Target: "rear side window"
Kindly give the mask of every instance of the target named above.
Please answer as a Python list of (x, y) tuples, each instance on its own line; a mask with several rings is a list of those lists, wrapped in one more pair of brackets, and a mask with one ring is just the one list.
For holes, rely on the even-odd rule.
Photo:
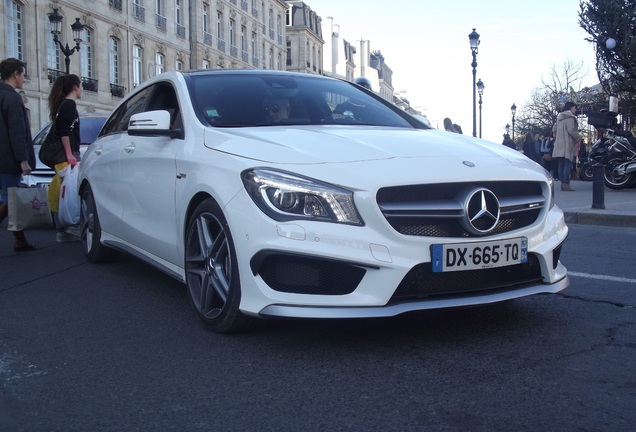
[(130, 118), (135, 114), (141, 112), (150, 93), (150, 88), (146, 88), (138, 93), (116, 109), (106, 123), (100, 135), (101, 136), (114, 133), (127, 131)]

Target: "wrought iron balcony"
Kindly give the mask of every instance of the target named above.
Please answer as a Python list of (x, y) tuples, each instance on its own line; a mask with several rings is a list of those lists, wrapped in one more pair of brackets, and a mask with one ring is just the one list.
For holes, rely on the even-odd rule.
[(249, 63), (249, 54), (248, 52), (243, 50), (241, 53), (242, 55), (242, 61), (246, 63)]
[(47, 69), (47, 77), (49, 81), (49, 83), (53, 83), (58, 77), (66, 74), (62, 71), (53, 69)]
[(258, 9), (254, 8), (252, 8), (252, 16), (256, 18), (258, 18), (259, 14)]
[(260, 62), (258, 57), (254, 56), (252, 58), (252, 62), (253, 66), (258, 67), (259, 67)]
[(125, 94), (125, 87), (115, 84), (111, 83), (110, 86), (110, 91), (112, 96), (118, 97), (122, 98)]
[(133, 17), (137, 20), (144, 22), (145, 22), (145, 8), (142, 6), (133, 3)]
[(270, 39), (275, 40), (275, 33), (273, 29), (270, 29), (269, 31), (269, 35)]
[(98, 92), (98, 80), (86, 77), (81, 78), (82, 82), (82, 86), (84, 90), (92, 92)]
[(235, 46), (231, 45), (230, 48), (230, 53), (232, 57), (238, 57), (238, 48)]
[(225, 41), (221, 39), (218, 39), (217, 42), (217, 47), (220, 51), (225, 52)]
[(204, 44), (211, 46), (212, 46), (212, 34), (208, 33), (209, 32), (204, 32), (203, 34), (203, 38)]
[(185, 35), (186, 31), (185, 26), (178, 24), (176, 24), (176, 32), (177, 36), (181, 38), (185, 38)]
[(110, 7), (119, 11), (122, 11), (122, 0), (109, 0), (109, 5)]
[(160, 29), (161, 30), (166, 31), (167, 27), (167, 22), (166, 18), (160, 15), (156, 15), (156, 27)]
[(248, 4), (247, 0), (242, 0), (241, 3), (241, 9), (247, 11), (248, 9)]

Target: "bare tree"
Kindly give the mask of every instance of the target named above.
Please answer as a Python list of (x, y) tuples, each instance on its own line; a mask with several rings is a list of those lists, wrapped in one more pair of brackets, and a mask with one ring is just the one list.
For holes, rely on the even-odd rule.
[(543, 134), (550, 133), (556, 121), (557, 116), (566, 101), (570, 100), (580, 103), (579, 97), (581, 89), (581, 83), (586, 75), (583, 62), (575, 62), (571, 60), (566, 60), (561, 67), (552, 66), (550, 72), (542, 80), (541, 86), (534, 89), (530, 99), (523, 107), (518, 116), (518, 128), (520, 135), (537, 132)]

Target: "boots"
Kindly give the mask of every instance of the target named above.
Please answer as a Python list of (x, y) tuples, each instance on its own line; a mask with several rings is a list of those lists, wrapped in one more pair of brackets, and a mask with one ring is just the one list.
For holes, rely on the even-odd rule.
[(24, 231), (14, 231), (13, 233), (14, 237), (14, 241), (13, 250), (17, 252), (36, 250), (36, 246), (28, 242), (25, 236)]
[(574, 191), (574, 190), (570, 185), (570, 184), (561, 183), (561, 190), (564, 191)]

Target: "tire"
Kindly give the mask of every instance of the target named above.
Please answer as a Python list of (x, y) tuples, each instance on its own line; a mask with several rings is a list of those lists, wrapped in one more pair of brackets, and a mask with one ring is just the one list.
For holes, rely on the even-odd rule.
[(579, 179), (583, 181), (593, 181), (593, 163), (587, 162), (586, 162), (581, 166), (579, 174)]
[(615, 167), (616, 167), (625, 161), (625, 157), (619, 154), (609, 157), (605, 162), (605, 171), (604, 176), (605, 184), (608, 188), (617, 190), (627, 188), (633, 183), (636, 176), (636, 173), (629, 173), (631, 174), (617, 176), (612, 173)]
[(81, 194), (80, 209), (80, 233), (83, 251), (90, 262), (107, 262), (115, 260), (119, 255), (118, 251), (101, 244), (101, 236), (102, 232), (94, 197), (90, 185), (86, 185), (83, 189)]
[(237, 259), (231, 233), (226, 220), (218, 204), (212, 199), (207, 199), (198, 205), (188, 223), (185, 238), (185, 273), (188, 295), (196, 314), (205, 326), (218, 333), (230, 333), (249, 329), (258, 325), (262, 320), (244, 315), (239, 309), (241, 297), (241, 287)]

